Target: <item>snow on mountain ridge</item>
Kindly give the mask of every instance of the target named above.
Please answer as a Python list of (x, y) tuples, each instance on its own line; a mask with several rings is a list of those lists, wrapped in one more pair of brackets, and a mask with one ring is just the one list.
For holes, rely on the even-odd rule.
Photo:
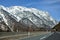
[[(37, 9), (33, 8), (28, 8), (20, 6), (16, 6), (8, 7), (1, 6), (0, 8), (2, 8), (6, 11), (10, 13), (10, 14), (13, 18), (19, 22), (22, 18), (26, 18), (32, 21), (35, 25), (39, 26), (45, 24), (51, 26), (54, 24), (55, 26), (56, 23), (54, 19), (50, 16), (49, 17), (49, 13), (44, 11), (41, 11)], [(13, 17), (13, 16), (14, 16), (15, 17)], [(16, 18), (17, 19), (15, 19), (15, 18)], [(39, 19), (38, 20), (38, 18), (39, 18)], [(48, 24), (48, 22), (49, 22), (49, 23)]]

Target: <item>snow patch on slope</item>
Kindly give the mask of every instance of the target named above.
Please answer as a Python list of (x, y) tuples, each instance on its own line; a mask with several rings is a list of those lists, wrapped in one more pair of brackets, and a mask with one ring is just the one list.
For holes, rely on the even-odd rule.
[(16, 6), (8, 7), (0, 6), (0, 10), (1, 8), (10, 13), (10, 16), (16, 20), (18, 22), (23, 18), (27, 18), (28, 19), (32, 22), (39, 27), (41, 26), (39, 25), (47, 24), (45, 25), (51, 26), (56, 25), (57, 22), (50, 16), (48, 12), (43, 11), (33, 8), (28, 8), (20, 6)]

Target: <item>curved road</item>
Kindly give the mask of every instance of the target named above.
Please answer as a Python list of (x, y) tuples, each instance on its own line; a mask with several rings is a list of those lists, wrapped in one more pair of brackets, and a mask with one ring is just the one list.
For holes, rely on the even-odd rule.
[(60, 32), (54, 32), (56, 33), (51, 33), (43, 35), (35, 36), (36, 37), (31, 37), (23, 39), (19, 39), (22, 40), (60, 40)]
[(53, 34), (44, 40), (60, 40), (60, 32), (57, 32)]
[(19, 39), (22, 40), (43, 40), (53, 34), (54, 33), (50, 33), (46, 34), (33, 37), (28, 37), (24, 39)]

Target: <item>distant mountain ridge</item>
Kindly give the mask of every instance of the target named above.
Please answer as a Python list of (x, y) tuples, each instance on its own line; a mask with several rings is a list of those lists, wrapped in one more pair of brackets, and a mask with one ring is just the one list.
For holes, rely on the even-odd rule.
[[(42, 11), (34, 8), (26, 8), (26, 7), (22, 7), (22, 6), (12, 6), (12, 7), (4, 7), (4, 6), (0, 6), (0, 16), (2, 16), (0, 18), (2, 18), (2, 20), (6, 23), (7, 26), (9, 26), (10, 29), (11, 29), (11, 31), (13, 31), (13, 29), (11, 27), (13, 25), (11, 23), (13, 23), (14, 19), (17, 23), (21, 23), (22, 25), (30, 27), (29, 26), (32, 26), (32, 28), (43, 28), (44, 27), (44, 28), (53, 28), (55, 24), (56, 25), (58, 22), (51, 17), (48, 12)], [(11, 21), (13, 19), (13, 21)], [(12, 17), (10, 18), (10, 17)], [(13, 18), (11, 19), (11, 18)], [(8, 16), (7, 16), (8, 15)], [(10, 22), (9, 22), (10, 21)], [(33, 26), (32, 25), (33, 25)]]

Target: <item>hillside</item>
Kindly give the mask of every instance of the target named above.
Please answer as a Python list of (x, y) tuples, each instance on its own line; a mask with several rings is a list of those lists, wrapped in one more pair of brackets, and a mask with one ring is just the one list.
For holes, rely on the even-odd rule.
[[(33, 8), (28, 8), (20, 6), (16, 6), (8, 7), (0, 6), (0, 17), (1, 21), (0, 19), (1, 22), (0, 23), (3, 21), (7, 27), (7, 29), (13, 32), (16, 31), (16, 32), (24, 30), (26, 30), (26, 31), (30, 28), (34, 30), (37, 29), (42, 28), (49, 29), (54, 27), (54, 24), (55, 26), (58, 22), (50, 16), (48, 12), (43, 11)], [(0, 28), (1, 30), (2, 28), (3, 27)], [(4, 26), (3, 29), (5, 28)]]

